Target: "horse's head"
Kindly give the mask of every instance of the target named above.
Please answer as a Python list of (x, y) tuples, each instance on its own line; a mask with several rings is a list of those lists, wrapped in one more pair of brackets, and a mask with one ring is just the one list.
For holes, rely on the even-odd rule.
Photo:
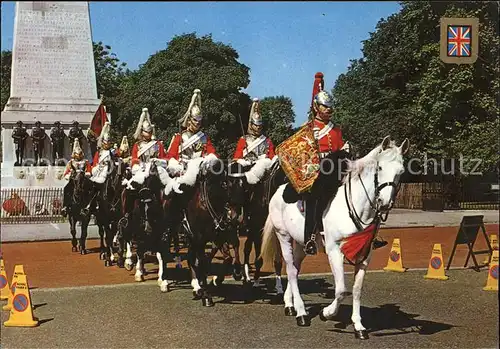
[(73, 183), (73, 197), (77, 199), (80, 202), (82, 202), (82, 199), (89, 194), (90, 183), (89, 179), (85, 175), (85, 169), (79, 166), (75, 167), (72, 161), (71, 164), (71, 172), (70, 179)]
[(392, 208), (399, 188), (401, 174), (404, 172), (404, 163), (403, 156), (408, 152), (409, 146), (409, 140), (406, 138), (400, 146), (396, 146), (394, 141), (391, 141), (389, 135), (383, 139), (381, 144), (374, 149), (366, 156), (362, 159), (364, 166), (373, 167), (375, 179), (375, 195), (376, 201), (375, 203), (381, 212), (387, 212)]
[(240, 164), (236, 162), (228, 164), (227, 175), (227, 183), (228, 201), (229, 205), (234, 212), (240, 213), (242, 208), (245, 203), (247, 199), (247, 191), (248, 187), (246, 179), (244, 173), (246, 169)]

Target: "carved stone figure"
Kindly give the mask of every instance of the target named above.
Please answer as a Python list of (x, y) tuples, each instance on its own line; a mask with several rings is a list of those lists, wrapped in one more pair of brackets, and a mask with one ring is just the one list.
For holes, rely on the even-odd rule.
[(35, 127), (33, 127), (32, 131), (33, 149), (34, 155), (35, 165), (47, 165), (41, 163), (40, 160), (43, 156), (45, 141), (47, 137), (45, 130), (41, 125), (41, 121), (36, 121), (35, 123)]
[(29, 136), (24, 125), (22, 121), (17, 121), (16, 126), (13, 130), (12, 137), (14, 140), (14, 144), (16, 144), (16, 159), (15, 166), (21, 166), (23, 162), (26, 142), (26, 140)]
[(80, 126), (79, 128), (79, 124), (78, 120), (73, 122), (73, 127), (71, 128), (69, 132), (70, 148), (73, 149), (74, 141), (76, 139), (78, 139), (80, 144), (84, 144), (82, 142), (85, 137), (83, 131)]
[(55, 122), (50, 135), (52, 147), (52, 151), (53, 165), (55, 165), (58, 160), (63, 158), (64, 154), (64, 140), (66, 136), (63, 127), (59, 121)]

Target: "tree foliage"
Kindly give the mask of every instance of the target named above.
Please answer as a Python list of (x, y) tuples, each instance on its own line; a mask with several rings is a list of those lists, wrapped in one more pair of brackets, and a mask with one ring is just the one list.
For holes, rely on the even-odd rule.
[(1, 80), (0, 81), (1, 84), (0, 99), (1, 110), (3, 110), (5, 105), (7, 102), (10, 95), (11, 70), (12, 60), (12, 52), (8, 50), (3, 50), (5, 51), (1, 51), (1, 55), (0, 76)]
[(248, 96), (240, 91), (249, 85), (249, 68), (238, 61), (239, 55), (233, 48), (220, 42), (214, 42), (210, 36), (197, 37), (195, 32), (174, 37), (168, 44), (166, 49), (159, 51), (151, 56), (146, 63), (124, 80), (123, 89), (118, 101), (119, 113), (115, 119), (119, 128), (128, 131), (129, 136), (134, 132), (143, 106), (148, 108), (157, 131), (157, 135), (167, 146), (174, 133), (179, 131), (178, 121), (186, 111), (189, 105), (193, 91), (197, 88), (201, 90), (203, 120), (204, 128), (211, 138), (219, 155), (225, 157), (233, 152), (237, 138), (241, 136), (241, 128), (238, 118), (242, 117), (242, 122), (246, 124), (248, 117), (247, 106), (251, 104)]
[(281, 96), (275, 96), (273, 97), (266, 97), (260, 101), (260, 109), (265, 126), (264, 130), (269, 138), (270, 137), (274, 144), (276, 146), (292, 135), (294, 130), (293, 128), (293, 124), (295, 120), (295, 114), (293, 110), (293, 105), (291, 100), (289, 97)]
[[(336, 114), (343, 126), (345, 138), (357, 145), (362, 154), (374, 147), (384, 136), (389, 134), (401, 142), (406, 136), (411, 140), (413, 156), (423, 157), (424, 153), (436, 158), (459, 158), (460, 154), (469, 159), (481, 158), (483, 171), (498, 163), (498, 130), (499, 60), (498, 9), (494, 2), (459, 2), (403, 1), (401, 11), (378, 23), (376, 29), (363, 44), (363, 57), (352, 61), (347, 72), (339, 76), (333, 91), (336, 101)], [(480, 22), (479, 39), (479, 57), (473, 65), (446, 64), (440, 60), (440, 17), (478, 17)]]

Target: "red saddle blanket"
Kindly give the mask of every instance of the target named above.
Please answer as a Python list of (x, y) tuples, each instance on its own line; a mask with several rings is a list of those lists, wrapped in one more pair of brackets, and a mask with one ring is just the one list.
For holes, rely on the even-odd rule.
[(346, 258), (350, 261), (354, 262), (367, 256), (371, 246), (371, 243), (377, 231), (377, 224), (373, 223), (362, 231), (354, 234), (344, 239), (341, 245), (341, 250)]

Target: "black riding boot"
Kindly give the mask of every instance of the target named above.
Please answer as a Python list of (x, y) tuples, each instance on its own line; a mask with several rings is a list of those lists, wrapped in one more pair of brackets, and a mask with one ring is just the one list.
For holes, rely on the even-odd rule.
[(317, 245), (315, 239), (315, 231), (316, 221), (315, 223), (316, 213), (317, 199), (313, 196), (308, 196), (305, 201), (306, 205), (305, 210), (305, 217), (304, 238), (305, 246), (304, 250), (307, 255), (313, 255), (317, 254)]

